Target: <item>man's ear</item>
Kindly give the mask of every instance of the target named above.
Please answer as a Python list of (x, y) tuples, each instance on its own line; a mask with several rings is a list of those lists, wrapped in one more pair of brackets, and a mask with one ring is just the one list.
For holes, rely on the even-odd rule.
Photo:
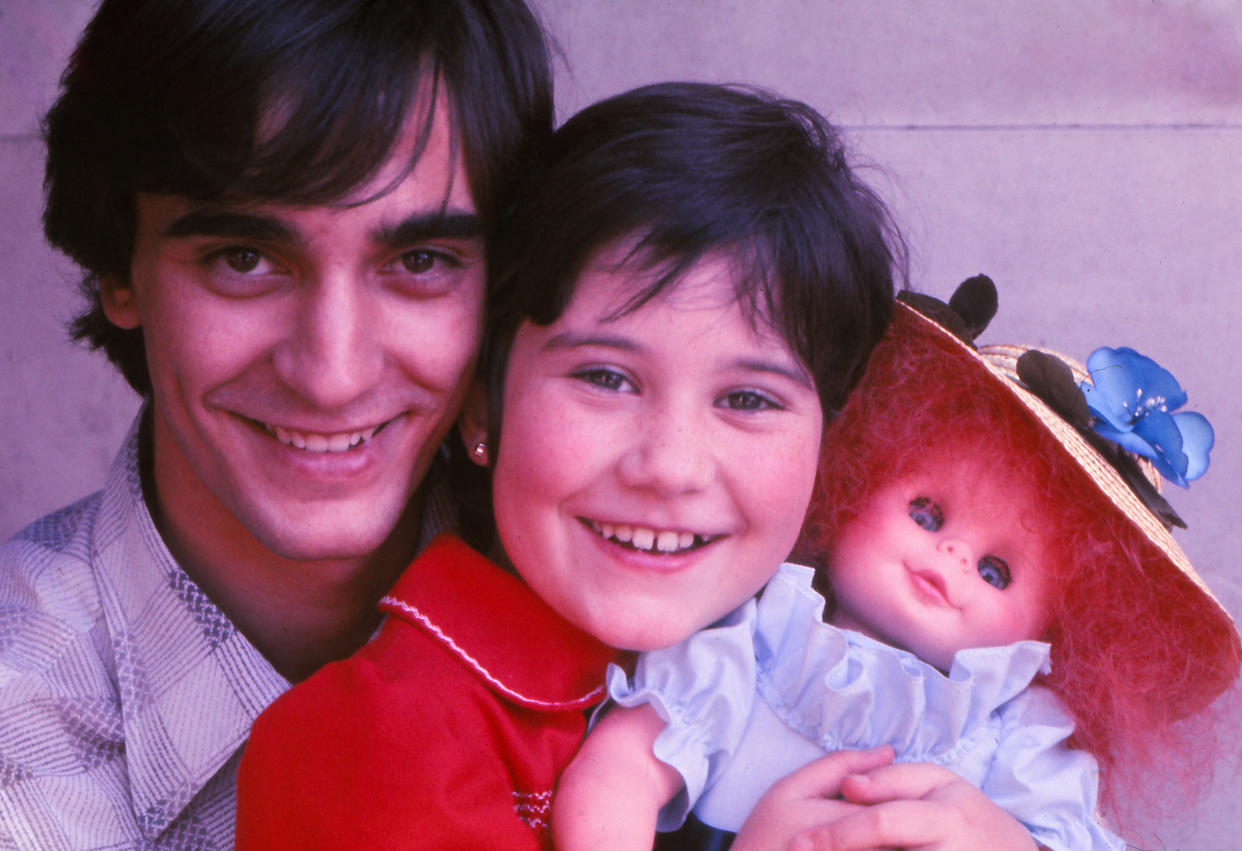
[(99, 275), (98, 282), (102, 308), (105, 315), (111, 323), (122, 329), (130, 330), (140, 327), (141, 318), (134, 289), (129, 280), (116, 275)]
[(475, 463), (484, 467), (488, 467), (490, 455), (487, 443), (487, 396), (486, 387), (483, 382), (477, 381), (470, 386), (458, 420), (458, 429), (468, 456)]

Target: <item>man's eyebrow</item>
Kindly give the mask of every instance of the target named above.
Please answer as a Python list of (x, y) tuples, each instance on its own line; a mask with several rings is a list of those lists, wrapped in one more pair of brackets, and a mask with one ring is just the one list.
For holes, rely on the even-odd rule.
[(278, 218), (261, 214), (196, 208), (174, 219), (163, 232), (166, 237), (204, 236), (225, 237), (280, 243), (297, 243), (300, 238), (296, 231)]
[(483, 235), (483, 224), (480, 216), (473, 212), (437, 211), (416, 213), (396, 223), (382, 225), (372, 237), (377, 243), (399, 248), (434, 239), (450, 239), (481, 240)]

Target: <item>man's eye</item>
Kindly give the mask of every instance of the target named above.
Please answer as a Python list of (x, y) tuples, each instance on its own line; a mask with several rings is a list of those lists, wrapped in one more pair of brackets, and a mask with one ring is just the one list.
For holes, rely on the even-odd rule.
[(404, 269), (413, 274), (426, 274), (434, 268), (439, 258), (432, 252), (425, 250), (415, 250), (401, 254), (401, 262)]
[(415, 249), (403, 253), (400, 257), (401, 266), (407, 272), (414, 275), (426, 275), (439, 270), (444, 271), (462, 265), (453, 255), (444, 252), (427, 249)]
[(733, 411), (751, 412), (781, 407), (778, 403), (766, 396), (755, 391), (746, 390), (729, 393), (723, 399), (724, 406)]
[(911, 519), (922, 528), (930, 532), (935, 532), (940, 530), (944, 522), (943, 512), (937, 503), (926, 497), (918, 497), (910, 501), (908, 508), (908, 513)]
[(215, 268), (219, 271), (239, 275), (268, 274), (276, 269), (275, 263), (259, 250), (243, 246), (228, 246), (210, 252), (205, 258), (206, 266)]
[(253, 272), (260, 264), (263, 259), (261, 253), (247, 248), (240, 248), (227, 250), (221, 257), (223, 261), (232, 271), (242, 274)]
[(985, 582), (1001, 590), (1005, 589), (1011, 583), (1011, 574), (1007, 563), (999, 557), (989, 555), (981, 558), (978, 564), (978, 573)]

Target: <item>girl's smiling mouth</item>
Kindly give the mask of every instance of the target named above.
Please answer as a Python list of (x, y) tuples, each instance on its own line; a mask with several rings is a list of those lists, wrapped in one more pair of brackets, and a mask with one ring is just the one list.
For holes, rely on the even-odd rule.
[(663, 529), (630, 524), (603, 522), (580, 517), (579, 521), (598, 535), (622, 546), (639, 551), (666, 554), (679, 554), (695, 550), (720, 539), (724, 535), (704, 535), (682, 530)]

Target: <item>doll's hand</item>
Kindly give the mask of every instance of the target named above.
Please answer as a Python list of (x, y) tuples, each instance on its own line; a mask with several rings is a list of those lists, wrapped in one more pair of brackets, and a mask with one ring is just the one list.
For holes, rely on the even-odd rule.
[(888, 746), (864, 751), (839, 751), (814, 761), (777, 782), (765, 793), (747, 818), (731, 847), (732, 851), (771, 851), (788, 849), (794, 838), (806, 829), (829, 824), (866, 808), (840, 799), (841, 783), (846, 777), (858, 775), (890, 764), (894, 754)]
[(984, 848), (1000, 851), (1033, 851), (1037, 846), (1025, 828), (975, 787), (943, 767), (925, 763), (908, 763), (888, 766), (842, 778), (840, 785), (845, 800), (864, 806), (848, 816), (802, 833), (792, 847), (798, 851), (839, 851), (888, 847), (929, 851), (968, 851)]

